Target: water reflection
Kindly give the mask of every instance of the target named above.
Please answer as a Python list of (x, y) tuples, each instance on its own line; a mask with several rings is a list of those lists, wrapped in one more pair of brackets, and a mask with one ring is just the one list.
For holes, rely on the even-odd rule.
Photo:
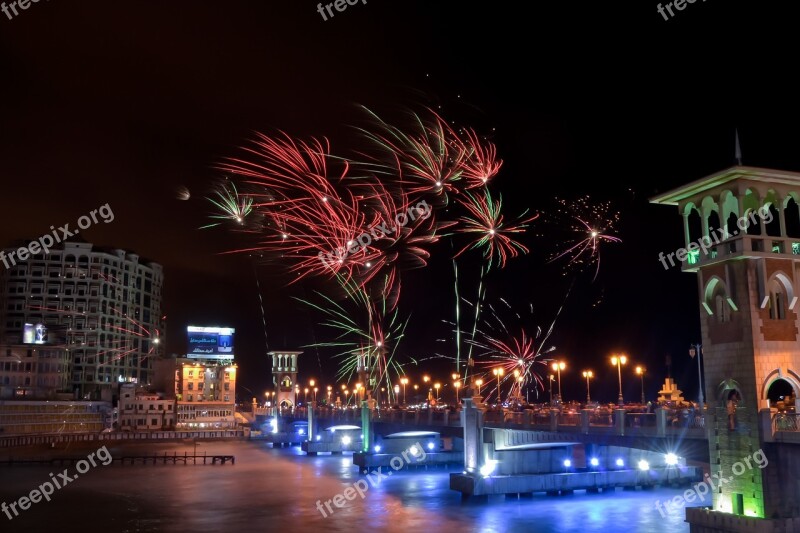
[[(370, 529), (393, 532), (437, 529), (441, 532), (585, 532), (616, 531), (623, 527), (639, 533), (688, 533), (682, 511), (664, 518), (655, 509), (656, 500), (665, 501), (683, 492), (679, 489), (623, 492), (552, 497), (539, 495), (526, 499), (491, 498), (488, 504), (462, 504), (460, 494), (449, 490), (449, 472), (442, 469), (404, 471), (372, 477), (362, 499), (358, 494), (341, 509), (331, 503), (332, 515), (325, 510), (325, 503), (366, 477), (359, 474), (349, 455), (306, 457), (298, 448), (273, 450), (261, 443), (198, 443), (198, 452), (236, 454), (236, 466), (206, 466), (180, 465), (114, 466), (93, 469), (51, 497), (53, 501), (37, 503), (7, 525), (5, 515), (0, 515), (4, 530), (52, 532), (55, 524), (63, 531), (143, 532), (312, 531), (350, 532)], [(50, 468), (3, 468), (0, 501), (12, 502), (48, 480)], [(114, 456), (192, 451), (192, 447), (174, 444), (157, 446), (139, 445), (110, 450)], [(327, 518), (316, 508), (319, 499)]]

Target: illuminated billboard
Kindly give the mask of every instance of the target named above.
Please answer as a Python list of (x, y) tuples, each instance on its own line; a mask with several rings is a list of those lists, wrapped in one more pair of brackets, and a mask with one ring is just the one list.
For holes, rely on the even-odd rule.
[(47, 330), (46, 326), (40, 323), (35, 324), (25, 323), (23, 330), (23, 344), (43, 344), (47, 343)]
[(233, 340), (234, 328), (218, 327), (208, 327), (188, 326), (187, 330), (188, 344), (187, 357), (191, 358), (206, 359), (234, 359), (233, 346)]

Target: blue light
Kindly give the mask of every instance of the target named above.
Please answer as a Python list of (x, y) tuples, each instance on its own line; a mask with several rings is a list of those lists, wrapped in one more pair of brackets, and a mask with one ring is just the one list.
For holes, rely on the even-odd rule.
[(379, 453), (381, 450), (381, 446), (379, 445), (375, 445), (374, 448), (375, 453)]
[(317, 441), (320, 441), (321, 440), (321, 436), (319, 435), (317, 435), (316, 438)]
[(303, 428), (301, 428), (298, 430), (298, 434), (300, 435), (303, 435), (305, 433)]
[(619, 467), (624, 467), (624, 463), (623, 459), (619, 458), (616, 461), (616, 466)]
[(433, 442), (429, 442), (427, 446), (429, 450), (433, 450), (435, 446)]
[(596, 458), (592, 458), (590, 461), (591, 466), (594, 467), (598, 467), (599, 465), (599, 460)]
[(570, 459), (566, 459), (563, 461), (563, 465), (566, 469), (567, 468), (571, 467), (571, 463), (572, 464)]

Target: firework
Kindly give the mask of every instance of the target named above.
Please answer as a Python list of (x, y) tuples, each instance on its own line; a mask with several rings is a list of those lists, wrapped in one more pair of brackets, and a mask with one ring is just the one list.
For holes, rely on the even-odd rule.
[[(513, 381), (518, 395), (524, 387), (531, 385), (545, 389), (540, 371), (546, 369), (549, 359), (547, 355), (557, 349), (549, 343), (557, 321), (563, 309), (563, 302), (547, 330), (538, 327), (532, 336), (524, 327), (510, 328), (503, 316), (511, 312), (518, 321), (522, 321), (520, 314), (513, 311), (507, 301), (500, 299), (502, 312), (498, 312), (493, 305), (489, 305), (489, 314), (482, 327), (478, 331), (480, 339), (468, 341), (478, 349), (477, 358), (484, 358), (477, 363), (489, 368), (484, 374), (484, 380), (487, 384), (492, 383), (492, 370), (502, 368), (504, 372), (501, 384), (506, 381)], [(533, 315), (533, 306), (529, 305), (529, 313)], [(515, 387), (513, 385), (508, 395), (512, 395)]]
[(363, 166), (381, 176), (388, 176), (404, 189), (408, 195), (415, 199), (422, 196), (432, 195), (446, 198), (448, 193), (456, 191), (457, 184), (461, 177), (470, 154), (467, 147), (440, 116), (430, 110), (428, 119), (412, 113), (414, 127), (410, 134), (388, 123), (368, 109), (364, 109), (374, 121), (374, 130), (359, 128), (360, 132), (377, 148), (377, 155), (368, 156)]
[[(222, 184), (216, 192), (216, 198), (210, 197), (206, 199), (213, 204), (218, 213), (209, 217), (215, 220), (232, 221), (239, 225), (244, 224), (245, 220), (252, 212), (253, 198), (246, 196), (240, 196), (234, 183), (230, 183), (230, 186)], [(217, 222), (199, 228), (204, 229), (220, 225), (223, 222)]]
[(498, 173), (503, 163), (503, 161), (497, 157), (497, 150), (494, 144), (487, 142), (481, 142), (477, 133), (473, 130), (469, 129), (465, 131), (463, 145), (467, 155), (462, 164), (462, 172), (468, 189), (479, 188), (487, 185), (490, 180)]
[(503, 269), (508, 259), (529, 252), (528, 248), (509, 236), (511, 234), (519, 234), (524, 232), (530, 222), (536, 219), (539, 215), (534, 215), (526, 218), (527, 211), (511, 223), (506, 223), (501, 212), (502, 206), (502, 196), (494, 201), (487, 188), (474, 194), (469, 192), (465, 192), (466, 201), (461, 201), (461, 205), (467, 210), (468, 215), (459, 218), (461, 225), (456, 232), (475, 236), (474, 240), (459, 251), (454, 257), (459, 256), (469, 249), (481, 249), (489, 267), (495, 264)]
[(402, 368), (397, 359), (397, 349), (404, 335), (408, 320), (402, 320), (397, 310), (391, 310), (386, 300), (374, 299), (362, 288), (345, 281), (340, 277), (339, 281), (347, 295), (344, 303), (339, 303), (329, 296), (319, 292), (315, 292), (321, 303), (316, 303), (309, 300), (299, 299), (304, 304), (322, 313), (325, 318), (320, 324), (337, 332), (334, 341), (315, 343), (304, 347), (323, 348), (334, 348), (338, 351), (334, 356), (342, 361), (336, 378), (348, 381), (362, 371), (366, 373), (373, 387), (365, 386), (378, 390), (382, 384), (390, 391), (392, 376), (399, 377), (402, 373)]
[(556, 223), (561, 227), (567, 227), (569, 234), (558, 251), (551, 257), (550, 262), (563, 258), (567, 258), (567, 266), (582, 269), (595, 265), (594, 279), (596, 279), (600, 269), (601, 249), (606, 244), (623, 242), (615, 234), (615, 227), (619, 221), (619, 213), (612, 210), (610, 202), (592, 203), (588, 196), (584, 196), (573, 202), (559, 200), (559, 208), (556, 213)]

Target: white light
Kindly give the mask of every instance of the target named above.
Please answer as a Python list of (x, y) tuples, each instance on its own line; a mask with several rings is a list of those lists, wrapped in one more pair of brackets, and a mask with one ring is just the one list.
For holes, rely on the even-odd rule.
[(421, 450), (415, 446), (413, 446), (409, 448), (409, 452), (412, 456), (416, 457), (420, 454)]
[(331, 433), (335, 433), (336, 429), (334, 428), (330, 428)]
[(348, 247), (352, 246), (354, 243), (354, 241), (350, 240), (352, 241), (348, 241), (347, 244)]
[(368, 268), (370, 268), (372, 266), (371, 263), (372, 262), (366, 262), (365, 266)]
[(272, 428), (272, 432), (273, 434), (278, 433), (278, 424), (277, 419), (273, 419), (270, 423), (270, 424)]
[(623, 467), (624, 465), (624, 460), (620, 458), (619, 457), (616, 461), (616, 466), (619, 467)]
[(345, 436), (341, 438), (341, 443), (346, 446), (350, 444), (351, 442), (351, 440), (349, 436)]
[(442, 183), (439, 181), (438, 181), (435, 183), (437, 187), (441, 187)]
[(484, 477), (489, 477), (495, 469), (498, 461), (494, 460), (488, 460), (480, 469), (480, 474)]
[(590, 461), (591, 466), (596, 467), (600, 466), (599, 465), (599, 460), (596, 458), (592, 458)]
[(673, 453), (668, 453), (665, 458), (665, 461), (668, 466), (674, 466), (678, 464), (678, 457)]
[(375, 453), (379, 453), (381, 450), (381, 446), (379, 445), (375, 445), (374, 448)]
[(304, 434), (304, 430), (305, 429), (301, 428), (298, 431), (299, 436)]
[(571, 467), (571, 463), (572, 464), (570, 459), (566, 459), (563, 461), (563, 465), (566, 469), (567, 468)]
[(427, 446), (429, 450), (433, 450), (435, 446), (433, 442), (429, 442)]
[(320, 441), (321, 440), (321, 436), (319, 435), (317, 435), (316, 438), (317, 441)]
[(495, 230), (494, 229), (490, 229), (489, 232), (490, 235), (494, 235), (495, 234)]
[(328, 200), (328, 198), (327, 197), (323, 197), (322, 200), (323, 202), (327, 202)]
[(649, 463), (645, 460), (640, 460), (638, 463), (638, 468), (643, 471), (647, 471), (650, 467)]

